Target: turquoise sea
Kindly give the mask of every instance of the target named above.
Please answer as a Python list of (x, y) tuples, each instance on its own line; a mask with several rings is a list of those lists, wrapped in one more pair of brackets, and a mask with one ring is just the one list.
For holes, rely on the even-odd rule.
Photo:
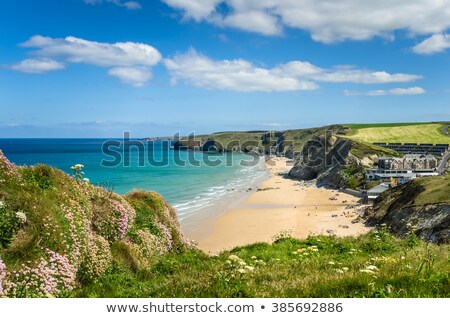
[[(138, 141), (132, 141), (128, 148), (121, 140), (109, 141), (109, 153), (103, 153), (102, 146), (108, 140), (100, 139), (0, 139), (0, 148), (11, 162), (21, 165), (34, 165), (40, 163), (44, 163), (71, 173), (70, 167), (76, 164), (83, 164), (85, 175), (91, 183), (98, 184), (122, 194), (134, 189), (152, 190), (161, 193), (178, 211), (180, 220), (187, 218), (203, 208), (214, 205), (218, 202), (233, 198), (233, 194), (246, 190), (267, 174), (263, 159), (237, 153), (229, 154), (207, 154), (199, 152), (181, 151), (172, 150), (170, 142), (138, 142), (142, 147), (134, 145)], [(114, 159), (120, 159), (109, 167)], [(113, 146), (120, 142), (121, 146)]]

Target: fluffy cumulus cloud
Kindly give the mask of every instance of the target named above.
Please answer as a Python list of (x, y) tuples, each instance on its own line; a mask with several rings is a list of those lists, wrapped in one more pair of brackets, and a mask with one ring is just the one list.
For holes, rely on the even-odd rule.
[(406, 30), (412, 34), (434, 34), (443, 32), (450, 27), (450, 0), (342, 0), (338, 1), (330, 0), (161, 0), (168, 5), (183, 12), (184, 18), (191, 18), (197, 21), (204, 20), (220, 26), (226, 26), (267, 35), (276, 35), (281, 33), (284, 27), (298, 28), (310, 32), (313, 39), (317, 41), (328, 43), (347, 40), (365, 40), (377, 36), (392, 38), (394, 30)]
[(450, 34), (434, 34), (434, 35), (426, 39), (412, 48), (415, 53), (429, 55), (442, 52), (447, 49), (450, 48)]
[(265, 92), (284, 91), (313, 90), (319, 87), (318, 82), (371, 84), (407, 82), (418, 80), (422, 76), (400, 73), (392, 74), (382, 71), (370, 71), (348, 66), (342, 66), (331, 69), (322, 68), (305, 61), (294, 61), (271, 68), (258, 67), (247, 61), (241, 59), (229, 60), (213, 60), (191, 49), (187, 53), (178, 55), (164, 60), (164, 64), (171, 74), (173, 85), (179, 81), (202, 88), (250, 92), (261, 91)]
[[(109, 74), (122, 80), (123, 82), (137, 86), (141, 86), (147, 82), (151, 77), (151, 67), (157, 64), (161, 59), (161, 55), (158, 50), (148, 44), (130, 42), (104, 43), (85, 40), (71, 36), (64, 38), (54, 38), (37, 35), (32, 37), (21, 46), (37, 49), (32, 53), (40, 57), (35, 60), (26, 60), (12, 66), (13, 70), (24, 71), (25, 68), (19, 68), (18, 66), (24, 63), (31, 63), (26, 61), (47, 61), (47, 65), (53, 61), (55, 67), (62, 64), (51, 59), (57, 59), (72, 63), (84, 63), (102, 67), (110, 67)], [(46, 71), (43, 67), (41, 73)]]
[(316, 89), (318, 85), (309, 81), (303, 81), (293, 77), (281, 74), (277, 74), (271, 70), (257, 67), (247, 61), (239, 59), (215, 61), (191, 49), (188, 53), (176, 56), (170, 59), (166, 59), (164, 62), (172, 77), (173, 84), (180, 80), (188, 84), (203, 88), (248, 92), (263, 91), (268, 92), (285, 91), (308, 90)]
[(410, 87), (408, 88), (396, 88), (388, 90), (373, 90), (366, 92), (358, 92), (344, 91), (344, 95), (349, 96), (357, 96), (361, 95), (370, 96), (378, 96), (395, 95), (399, 96), (404, 95), (416, 95), (425, 94), (426, 92), (423, 88), (419, 87)]
[(141, 87), (145, 85), (151, 78), (151, 72), (147, 68), (143, 67), (113, 67), (108, 72), (109, 75), (119, 78), (122, 82), (130, 84), (136, 87)]
[(47, 58), (37, 58), (35, 59), (26, 59), (18, 63), (11, 65), (11, 69), (22, 72), (29, 73), (43, 73), (60, 70), (65, 68), (64, 64), (54, 60)]
[(142, 8), (139, 2), (135, 1), (130, 1), (112, 0), (84, 0), (85, 3), (94, 5), (96, 4), (100, 4), (104, 2), (107, 2), (112, 3), (118, 6), (124, 7), (130, 10), (138, 10)]

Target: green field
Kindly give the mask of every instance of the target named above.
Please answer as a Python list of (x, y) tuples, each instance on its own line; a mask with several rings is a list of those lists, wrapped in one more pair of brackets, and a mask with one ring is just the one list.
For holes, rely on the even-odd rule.
[(393, 123), (391, 124), (358, 124), (344, 125), (349, 128), (346, 134), (348, 138), (371, 143), (375, 142), (402, 143), (421, 143), (444, 144), (450, 144), (450, 137), (443, 134), (441, 128), (446, 124), (442, 123)]

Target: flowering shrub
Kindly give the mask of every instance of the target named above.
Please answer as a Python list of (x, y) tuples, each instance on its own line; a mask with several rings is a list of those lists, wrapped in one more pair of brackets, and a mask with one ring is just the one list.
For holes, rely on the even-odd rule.
[(20, 177), (17, 167), (13, 164), (6, 158), (1, 150), (0, 151), (0, 183), (2, 183), (9, 179), (13, 179), (13, 180)]
[(112, 257), (108, 241), (102, 237), (93, 233), (87, 246), (86, 253), (83, 261), (81, 264), (79, 273), (84, 280), (94, 280), (106, 272), (110, 265), (112, 261)]
[(166, 243), (166, 248), (164, 252), (171, 249), (173, 246), (173, 241), (172, 236), (169, 229), (163, 224), (161, 223), (157, 223), (157, 226), (158, 228), (161, 232)]
[(130, 239), (126, 239), (126, 243), (129, 247), (132, 254), (139, 263), (140, 267), (145, 268), (151, 265), (152, 261), (155, 256), (159, 256), (165, 254), (168, 250), (167, 244), (164, 239), (160, 237), (153, 234), (146, 230), (139, 229), (134, 234), (130, 235)]
[[(83, 177), (82, 164), (72, 166), (73, 176), (41, 164), (35, 167), (17, 167), (9, 162), (0, 151), (0, 297), (54, 297), (63, 296), (81, 284), (94, 281), (102, 275), (111, 267), (113, 259), (110, 244), (122, 240), (122, 244), (127, 246), (137, 261), (139, 268), (148, 267), (155, 258), (166, 253), (179, 243), (184, 244), (184, 240), (178, 225), (175, 211), (169, 207), (159, 195), (150, 192), (140, 191), (141, 197), (135, 197), (140, 207), (140, 222), (136, 222), (136, 210), (127, 200), (131, 201), (129, 196), (125, 198), (112, 192), (90, 184), (88, 179)], [(12, 245), (8, 250), (3, 248)]]
[(23, 211), (19, 211), (17, 212), (16, 213), (16, 217), (21, 224), (25, 224), (27, 222), (27, 218), (25, 213)]
[(77, 164), (71, 167), (72, 172), (73, 170), (73, 175), (76, 180), (81, 181), (83, 178), (84, 172), (82, 170), (84, 167), (85, 166), (81, 164)]
[(92, 221), (93, 227), (96, 232), (104, 237), (109, 241), (112, 242), (118, 239), (123, 239), (135, 217), (135, 212), (128, 202), (117, 196), (108, 199), (101, 204), (93, 206), (93, 217)]
[[(52, 297), (64, 291), (70, 291), (75, 287), (76, 269), (69, 261), (67, 257), (47, 249), (46, 252), (47, 258), (41, 258), (35, 266), (22, 264), (19, 269), (2, 275), (0, 269), (0, 275), (3, 287), (2, 292), (4, 296), (13, 297)], [(2, 267), (1, 262), (0, 267)]]
[(7, 273), (6, 272), (6, 266), (0, 258), (0, 298), (3, 297), (4, 293), (3, 285), (4, 281), (5, 278)]

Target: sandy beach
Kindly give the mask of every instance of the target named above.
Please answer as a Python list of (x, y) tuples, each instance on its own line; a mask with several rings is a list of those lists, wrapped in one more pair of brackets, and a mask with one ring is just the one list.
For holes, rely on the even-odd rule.
[(271, 158), (266, 164), (270, 174), (269, 178), (261, 183), (258, 188), (239, 202), (230, 202), (228, 207), (224, 208), (211, 219), (205, 218), (202, 222), (203, 231), (198, 230), (188, 234), (189, 238), (197, 241), (199, 248), (209, 253), (213, 253), (239, 246), (259, 242), (272, 242), (275, 235), (285, 230), (292, 231), (292, 236), (296, 238), (305, 238), (311, 234), (333, 234), (339, 236), (359, 235), (370, 230), (361, 223), (351, 223), (357, 216), (356, 207), (351, 206), (360, 200), (353, 196), (334, 190), (316, 187), (314, 183), (303, 182), (282, 177), (291, 168), (286, 158)]

